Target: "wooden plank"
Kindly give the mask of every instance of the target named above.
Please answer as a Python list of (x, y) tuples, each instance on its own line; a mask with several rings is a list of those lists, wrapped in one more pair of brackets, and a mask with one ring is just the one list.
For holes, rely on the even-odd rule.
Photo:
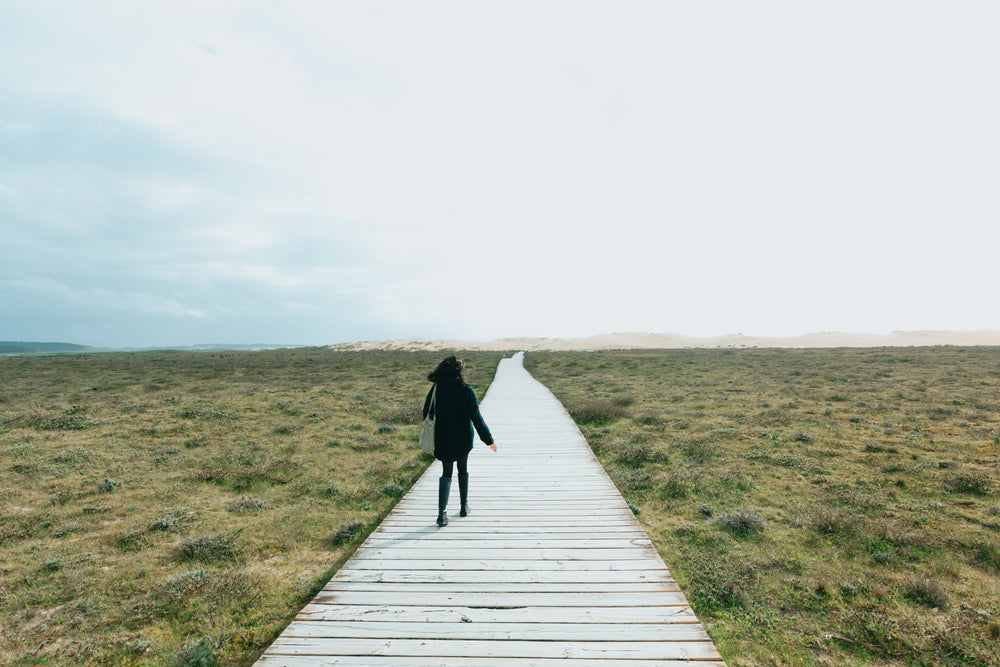
[(624, 637), (631, 641), (708, 641), (708, 636), (700, 624), (638, 624), (620, 623), (598, 624), (558, 623), (477, 623), (470, 620), (466, 622), (453, 623), (354, 621), (300, 621), (287, 637), (304, 638), (316, 637), (349, 639), (364, 638), (410, 639), (512, 640), (573, 641), (585, 636), (588, 641), (617, 641)]
[(654, 559), (656, 552), (652, 547), (634, 547), (630, 549), (610, 549), (592, 548), (578, 549), (566, 547), (542, 548), (513, 548), (503, 549), (501, 553), (497, 549), (456, 547), (440, 548), (381, 548), (373, 546), (357, 556), (364, 559), (397, 559), (414, 560), (447, 558), (453, 560), (469, 559), (473, 560), (490, 559), (500, 556), (516, 560), (611, 560), (628, 557), (630, 551)]
[(323, 590), (314, 598), (314, 602), (320, 604), (355, 604), (411, 606), (442, 606), (559, 607), (633, 607), (686, 605), (687, 601), (681, 592), (583, 593), (461, 593), (450, 590), (431, 592), (365, 591), (329, 591)]
[(495, 535), (550, 535), (555, 539), (572, 539), (576, 536), (607, 535), (612, 537), (636, 535), (647, 536), (639, 526), (611, 526), (598, 531), (588, 529), (583, 531), (572, 525), (558, 525), (536, 530), (528, 530), (520, 529), (515, 531), (502, 525), (475, 527), (463, 525), (461, 531), (440, 531), (437, 526), (427, 526), (412, 528), (402, 525), (391, 527), (383, 523), (369, 536), (392, 535), (402, 534), (431, 539), (466, 539), (470, 537)]
[(543, 539), (549, 545), (562, 546), (592, 542), (595, 546), (599, 543), (627, 543), (634, 539), (651, 543), (645, 534), (637, 532), (628, 532), (624, 533), (610, 532), (583, 533), (579, 532), (563, 532), (548, 534), (543, 530), (519, 532), (494, 532), (463, 530), (460, 534), (456, 531), (441, 531), (430, 534), (421, 534), (415, 531), (401, 530), (396, 532), (385, 531), (371, 534), (365, 544), (386, 543), (401, 545), (417, 540), (427, 545), (452, 544), (471, 541), (481, 543), (491, 542), (512, 544), (518, 542), (536, 542)]
[(453, 571), (431, 570), (367, 570), (344, 567), (330, 581), (377, 582), (386, 584), (405, 583), (459, 584), (466, 583), (622, 583), (675, 583), (668, 570), (617, 571), (605, 570), (531, 570), (511, 571), (489, 570), (459, 570)]
[[(462, 583), (452, 582), (447, 585), (450, 592), (499, 593), (576, 593), (581, 592), (594, 593), (645, 592), (670, 591), (675, 592), (680, 590), (675, 582), (641, 582), (607, 583), (568, 582), (552, 583), (524, 582), (508, 582), (496, 583), (478, 582)], [(406, 582), (392, 583), (381, 581), (358, 582), (330, 580), (321, 590), (329, 592), (339, 591), (406, 592), (441, 592), (441, 582), (415, 583)]]
[[(514, 517), (533, 514), (542, 514), (562, 516), (570, 516), (578, 515), (598, 517), (609, 516), (632, 516), (631, 511), (625, 503), (605, 503), (601, 505), (563, 502), (537, 502), (521, 504), (498, 502), (480, 502), (474, 505), (470, 504), (476, 515), (492, 515)], [(411, 503), (395, 509), (392, 513), (393, 517), (416, 513), (424, 514), (428, 511), (437, 512), (437, 500), (432, 503)], [(458, 509), (461, 504), (457, 501), (449, 504), (446, 509)]]
[[(470, 528), (490, 528), (506, 526), (510, 530), (515, 530), (519, 528), (569, 526), (579, 530), (613, 528), (620, 527), (631, 528), (635, 524), (625, 519), (611, 519), (607, 518), (590, 521), (581, 517), (576, 518), (562, 517), (509, 518), (497, 517), (483, 517), (477, 514), (469, 517), (458, 517), (456, 513), (449, 511), (449, 522), (456, 522), (452, 530), (456, 529), (458, 525)], [(436, 512), (429, 519), (421, 517), (387, 518), (384, 523), (389, 527), (404, 526), (419, 527), (432, 525), (436, 519)]]
[(423, 560), (388, 559), (374, 559), (360, 558), (355, 555), (349, 562), (354, 569), (395, 570), (405, 570), (424, 569), (432, 571), (437, 570), (519, 571), (573, 571), (584, 570), (599, 571), (620, 570), (643, 571), (659, 569), (667, 570), (660, 558), (635, 558), (604, 561), (572, 560), (551, 560), (547, 561), (494, 559), (466, 560), (433, 559)]
[[(533, 538), (494, 536), (492, 537), (468, 538), (464, 539), (452, 537), (438, 539), (422, 538), (420, 543), (431, 548), (451, 549), (460, 548), (464, 545), (476, 545), (486, 550), (507, 549), (543, 549), (547, 547), (583, 549), (611, 549), (628, 550), (635, 545), (652, 549), (652, 544), (645, 538), (626, 539), (618, 538), (590, 539), (547, 540), (540, 536)], [(411, 542), (409, 538), (401, 540), (389, 537), (380, 537), (375, 539), (369, 538), (366, 544), (372, 547), (386, 548), (395, 545)]]
[(575, 658), (651, 660), (720, 659), (711, 641), (651, 641), (643, 642), (533, 641), (513, 640), (491, 641), (474, 640), (462, 641), (443, 640), (294, 638), (282, 635), (272, 644), (271, 653), (278, 655), (314, 655), (331, 656), (376, 655), (406, 657), (432, 657)]
[[(359, 667), (398, 667), (401, 663), (399, 657), (373, 656), (304, 656), (272, 655), (265, 654), (256, 664), (265, 667), (324, 667), (332, 665), (353, 665)], [(502, 658), (476, 657), (475, 665), (483, 667), (635, 667), (635, 660), (540, 658)], [(469, 667), (470, 663), (467, 658), (431, 657), (408, 657), (404, 663), (410, 667)], [(725, 663), (720, 661), (709, 661), (668, 660), (646, 663), (660, 667), (726, 667)]]
[[(300, 620), (410, 622), (458, 623), (472, 622), (481, 624), (504, 623), (551, 623), (556, 622), (574, 624), (620, 623), (625, 616), (622, 609), (611, 607), (514, 607), (510, 608), (474, 607), (343, 605), (331, 605), (310, 603), (296, 616)], [(679, 606), (643, 607), (627, 610), (627, 618), (631, 624), (654, 623), (698, 623), (689, 606)], [(294, 632), (293, 626), (289, 626), (289, 632)]]
[[(486, 509), (492, 509), (513, 510), (547, 508), (553, 507), (563, 509), (595, 509), (602, 510), (612, 508), (627, 508), (626, 504), (619, 499), (606, 498), (595, 498), (589, 495), (584, 498), (566, 498), (564, 494), (554, 494), (548, 498), (540, 497), (525, 499), (519, 496), (501, 500), (490, 498), (481, 499), (477, 506)], [(426, 497), (400, 502), (395, 509), (399, 511), (413, 509), (437, 509), (437, 498)]]
[(489, 543), (534, 542), (541, 540), (553, 547), (571, 547), (586, 540), (601, 541), (608, 543), (626, 544), (633, 540), (639, 540), (638, 544), (623, 548), (642, 548), (642, 544), (652, 545), (645, 534), (629, 526), (615, 525), (605, 525), (590, 530), (576, 524), (564, 525), (550, 525), (542, 522), (520, 523), (504, 526), (492, 523), (466, 524), (467, 518), (455, 518), (455, 527), (450, 530), (413, 523), (399, 523), (386, 527), (385, 531), (372, 534), (359, 549), (380, 548), (390, 545), (400, 549), (414, 547), (440, 549)]
[(596, 537), (554, 537), (548, 540), (544, 534), (527, 535), (505, 534), (479, 534), (470, 536), (414, 537), (406, 535), (395, 537), (388, 533), (371, 537), (365, 542), (366, 548), (384, 548), (401, 547), (418, 542), (423, 548), (444, 549), (477, 546), (488, 549), (505, 548), (527, 548), (538, 549), (550, 547), (561, 548), (603, 548), (630, 549), (634, 547), (653, 547), (645, 536), (625, 537), (600, 535)]
[[(577, 510), (566, 510), (543, 508), (532, 510), (518, 510), (504, 511), (498, 508), (485, 510), (478, 508), (467, 517), (458, 517), (458, 505), (449, 509), (449, 521), (453, 513), (456, 520), (463, 518), (467, 519), (466, 523), (497, 521), (508, 521), (514, 523), (521, 521), (537, 521), (548, 520), (560, 523), (567, 521), (585, 525), (613, 522), (628, 523), (631, 512), (627, 509), (611, 511), (607, 510), (590, 512), (585, 509)], [(425, 522), (429, 514), (436, 521), (437, 508), (424, 510), (408, 510), (392, 517), (394, 521), (416, 520)]]

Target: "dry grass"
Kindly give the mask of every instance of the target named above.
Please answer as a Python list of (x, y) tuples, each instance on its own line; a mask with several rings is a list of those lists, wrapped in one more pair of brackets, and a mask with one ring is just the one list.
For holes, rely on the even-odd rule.
[[(154, 352), (0, 358), (0, 645), (0, 664), (251, 664), (295, 614), (313, 596), (430, 463), (415, 446), (426, 376), (443, 353), (336, 353), (316, 348), (262, 352)], [(490, 382), (501, 353), (469, 353), (469, 377), (480, 396)]]
[(530, 353), (525, 357), (529, 370), (556, 393), (573, 415), (592, 406), (621, 406), (620, 412), (578, 422), (591, 445), (649, 533), (730, 665), (998, 665), (1000, 629), (1000, 435), (1000, 350), (993, 348), (919, 348), (909, 349), (777, 350), (687, 350), (580, 353)]

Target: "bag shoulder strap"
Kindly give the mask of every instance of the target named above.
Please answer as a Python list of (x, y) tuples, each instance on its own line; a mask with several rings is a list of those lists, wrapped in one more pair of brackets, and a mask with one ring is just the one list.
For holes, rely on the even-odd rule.
[(437, 383), (434, 383), (432, 389), (430, 403), (428, 411), (428, 415), (436, 418), (436, 397)]

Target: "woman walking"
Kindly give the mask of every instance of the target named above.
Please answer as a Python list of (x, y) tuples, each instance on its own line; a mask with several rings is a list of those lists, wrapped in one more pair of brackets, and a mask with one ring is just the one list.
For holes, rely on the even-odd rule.
[(475, 392), (467, 383), (463, 375), (464, 362), (455, 356), (449, 356), (439, 363), (435, 370), (428, 375), (428, 380), (435, 384), (425, 399), (422, 417), (426, 418), (431, 406), (432, 394), (436, 394), (434, 399), (435, 427), (435, 458), (442, 462), (442, 475), (439, 481), (438, 512), (437, 525), (444, 526), (448, 523), (446, 511), (452, 478), (453, 466), (457, 462), (461, 505), (460, 516), (465, 517), (470, 513), (468, 502), (468, 456), (473, 446), (473, 426), (483, 441), (496, 453), (497, 446), (480, 412)]

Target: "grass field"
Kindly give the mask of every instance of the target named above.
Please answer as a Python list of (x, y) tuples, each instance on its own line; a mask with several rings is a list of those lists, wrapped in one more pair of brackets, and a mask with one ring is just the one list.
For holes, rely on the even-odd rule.
[(649, 352), (529, 353), (525, 365), (563, 401), (640, 520), (730, 665), (1000, 665), (1000, 348), (900, 348), (817, 350), (678, 350)]
[[(148, 352), (0, 358), (0, 665), (110, 664), (250, 664), (315, 593), (431, 462), (415, 446), (427, 375), (443, 353), (336, 353), (314, 348), (261, 352)], [(482, 397), (502, 354), (469, 352), (467, 376)]]
[[(648, 352), (528, 353), (525, 363), (565, 403), (646, 528), (730, 665), (996, 665), (1000, 634), (1000, 350), (991, 347), (852, 350), (677, 350)], [(371, 352), (346, 353), (303, 349), (262, 352), (158, 352), (0, 358), (0, 664), (250, 664), (429, 464), (415, 447), (425, 376), (442, 353)], [(482, 398), (501, 353), (467, 353), (470, 380)]]

